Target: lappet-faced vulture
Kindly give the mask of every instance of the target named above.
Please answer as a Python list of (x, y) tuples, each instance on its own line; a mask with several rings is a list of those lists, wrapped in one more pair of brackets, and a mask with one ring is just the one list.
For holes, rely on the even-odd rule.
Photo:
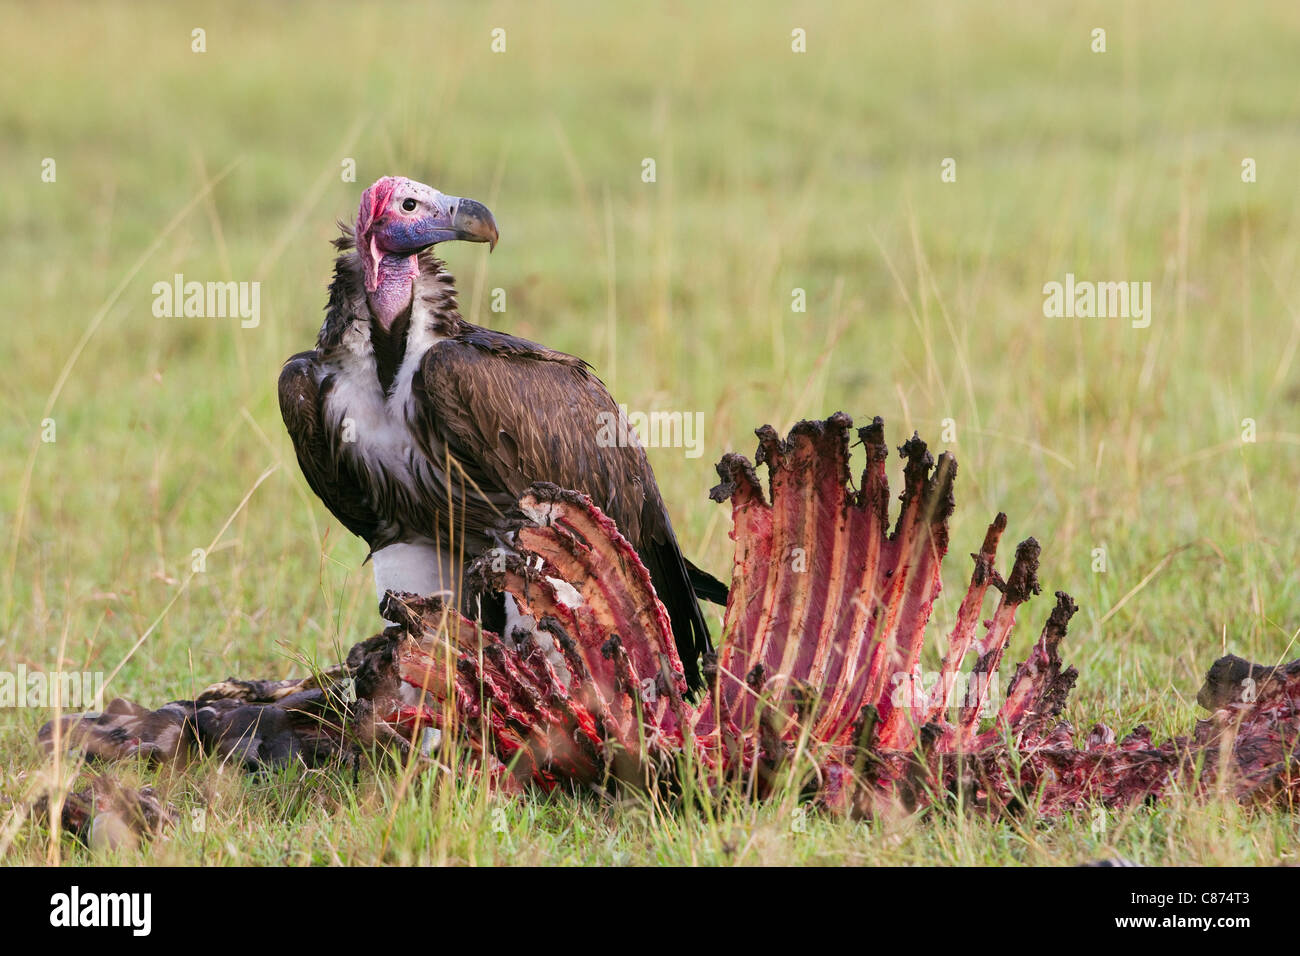
[(636, 442), (609, 442), (609, 421), (619, 421), (620, 407), (583, 360), (527, 340), (471, 324), (459, 315), (453, 278), (431, 250), (436, 243), (455, 239), (495, 244), (499, 235), (493, 216), (480, 202), (451, 196), (409, 179), (385, 176), (364, 191), (354, 229), (343, 228), (325, 318), (314, 349), (289, 358), (280, 376), (278, 400), (307, 482), (339, 521), (369, 544), (378, 592), (452, 593), (465, 611), (499, 632), (510, 616), (512, 600), (475, 591), (463, 572), (472, 560), (498, 547), (511, 548), (507, 519), (525, 489), (539, 480), (587, 493), (634, 545), (667, 612), (688, 683), (694, 689), (700, 685), (699, 658), (711, 645), (696, 594), (722, 603), (727, 589), (684, 559), (644, 449)]

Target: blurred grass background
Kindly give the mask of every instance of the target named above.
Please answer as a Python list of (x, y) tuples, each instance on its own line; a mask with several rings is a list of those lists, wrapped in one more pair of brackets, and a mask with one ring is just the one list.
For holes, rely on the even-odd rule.
[[(894, 445), (915, 430), (961, 462), (952, 552), (934, 626), (947, 630), (987, 520), (1007, 510), (1012, 541), (1033, 533), (1042, 543), (1044, 588), (1069, 590), (1081, 604), (1064, 653), (1082, 673), (1068, 716), (1127, 729), (1144, 720), (1161, 736), (1190, 731), (1203, 670), (1225, 649), (1266, 663), (1292, 657), (1300, 613), (1294, 512), (1300, 448), (1297, 285), (1300, 7), (1286, 3), (920, 4), (569, 5), (548, 3), (163, 6), (2, 4), (0, 298), (7, 325), (0, 382), (1, 669), (54, 668), (62, 641), (68, 668), (111, 672), (146, 633), (107, 691), (156, 705), (223, 677), (301, 674), (303, 657), (328, 663), (375, 628), (374, 590), (364, 551), (308, 492), (279, 419), (274, 383), (282, 360), (313, 343), (322, 315), (337, 219), (352, 220), (360, 189), (382, 174), (402, 174), (487, 203), (503, 232), (499, 248), (444, 245), (467, 317), (583, 356), (630, 407), (704, 412), (704, 457), (655, 449), (652, 460), (687, 554), (726, 577), (728, 515), (707, 500), (714, 460), (728, 449), (753, 454), (752, 428), (845, 410), (862, 423), (880, 413)], [(1042, 285), (1068, 273), (1099, 281), (1151, 281), (1154, 300), (1150, 329), (1118, 319), (1044, 319)], [(178, 273), (188, 280), (261, 282), (261, 325), (243, 330), (237, 318), (154, 318), (151, 286)], [(1211, 815), (1204, 836), (1130, 851), (1167, 862), (1273, 859), (1292, 822), (1247, 820), (1237, 850), (1209, 839), (1223, 824)], [(0, 712), (7, 794), (20, 796), (41, 759), (30, 741), (45, 713)], [(985, 830), (920, 835), (913, 862), (961, 858), (951, 842), (992, 847)], [(673, 847), (632, 826), (595, 858), (643, 862)], [(1023, 655), (1051, 605), (1046, 597), (1028, 606), (1010, 656)], [(233, 514), (201, 574), (190, 576), (193, 548), (207, 548)], [(827, 824), (812, 856), (846, 847)], [(491, 289), (506, 289), (507, 312), (489, 312)], [(791, 52), (792, 29), (807, 30), (807, 53)], [(943, 158), (956, 159), (957, 182), (940, 182)], [(1243, 158), (1257, 161), (1258, 182), (1242, 183)], [(791, 312), (792, 289), (806, 289), (807, 312)], [(1094, 27), (1107, 30), (1107, 52), (1090, 50)], [(191, 52), (192, 29), (206, 30), (206, 53)], [(506, 30), (506, 52), (491, 52), (491, 30)], [(1244, 418), (1257, 422), (1258, 442), (1241, 441)], [(1011, 838), (1006, 860), (1036, 858)], [(57, 182), (41, 182), (43, 159), (57, 162)], [(657, 182), (641, 181), (645, 157), (656, 159)], [(58, 428), (53, 444), (39, 438), (47, 414)], [(1093, 573), (1093, 549), (1103, 547), (1109, 570)], [(355, 159), (357, 182), (341, 181), (344, 160)], [(950, 417), (957, 441), (938, 441)]]

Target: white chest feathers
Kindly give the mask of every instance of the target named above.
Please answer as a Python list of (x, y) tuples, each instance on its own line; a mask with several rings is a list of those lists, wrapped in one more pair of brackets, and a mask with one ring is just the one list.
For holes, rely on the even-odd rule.
[(417, 281), (412, 315), (402, 360), (387, 395), (380, 382), (367, 322), (355, 322), (343, 335), (341, 352), (329, 364), (333, 385), (326, 413), (328, 426), (337, 437), (337, 445), (342, 455), (360, 463), (366, 472), (407, 487), (414, 487), (418, 482), (423, 461), (410, 425), (413, 415), (412, 382), (419, 373), (426, 352), (446, 339), (434, 331), (435, 321), (421, 297)]

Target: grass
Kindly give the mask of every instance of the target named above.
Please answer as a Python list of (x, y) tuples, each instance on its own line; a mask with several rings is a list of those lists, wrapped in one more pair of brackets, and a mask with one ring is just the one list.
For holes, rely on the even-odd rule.
[[(986, 11), (949, 4), (690, 7), (247, 5), (216, 11), (4, 4), (0, 52), (14, 81), (1, 89), (0, 305), (8, 321), (0, 390), (0, 667), (114, 672), (107, 693), (157, 705), (224, 677), (300, 674), (302, 658), (329, 663), (376, 626), (366, 553), (307, 491), (280, 423), (273, 384), (283, 358), (311, 344), (321, 317), (335, 219), (350, 218), (365, 183), (396, 171), (487, 203), (502, 228), (500, 247), (446, 246), (468, 317), (585, 356), (629, 407), (705, 412), (704, 457), (656, 449), (651, 458), (687, 553), (718, 572), (729, 566), (726, 514), (706, 499), (717, 455), (753, 451), (752, 427), (846, 410), (860, 420), (882, 414), (895, 445), (914, 429), (961, 462), (952, 552), (933, 627), (947, 630), (985, 524), (998, 509), (1010, 513), (1012, 541), (1032, 533), (1044, 544), (1042, 581), (1080, 601), (1065, 653), (1082, 674), (1067, 717), (1170, 735), (1191, 730), (1203, 670), (1225, 649), (1267, 663), (1297, 656), (1300, 608), (1293, 493), (1300, 454), (1296, 81), (1293, 4), (1100, 3), (1086, 9), (1019, 2)], [(1097, 833), (1090, 814), (1044, 826), (941, 815), (858, 824), (795, 816), (794, 802), (678, 815), (653, 805), (519, 797), (495, 805), (470, 782), (293, 772), (258, 780), (206, 765), (169, 784), (182, 810), (203, 805), (208, 825), (128, 853), (129, 863), (1069, 863), (1114, 851), (1150, 864), (1295, 862), (1296, 819), (1209, 801), (1112, 815)], [(33, 736), (46, 711), (0, 711), (0, 849), (6, 862), (109, 862), (22, 819), (21, 807), (51, 779)], [(1042, 317), (1042, 286), (1067, 274), (1101, 281), (1152, 281), (1153, 323)], [(151, 286), (173, 277), (261, 282), (261, 321), (153, 317)], [(1008, 657), (1024, 653), (1050, 607), (1031, 603)], [(506, 53), (490, 52), (491, 28), (506, 28)], [(793, 28), (807, 30), (808, 53), (790, 52)], [(956, 159), (957, 182), (940, 182), (942, 158)], [(193, 28), (206, 29), (207, 53), (190, 52)], [(1243, 157), (1256, 159), (1258, 182), (1241, 182)], [(506, 290), (505, 314), (488, 311), (494, 288)], [(1107, 53), (1089, 50), (1097, 26), (1107, 29)], [(807, 312), (791, 312), (792, 289), (806, 290)], [(56, 160), (57, 182), (40, 181), (44, 158)], [(643, 158), (656, 159), (656, 182), (641, 181)]]

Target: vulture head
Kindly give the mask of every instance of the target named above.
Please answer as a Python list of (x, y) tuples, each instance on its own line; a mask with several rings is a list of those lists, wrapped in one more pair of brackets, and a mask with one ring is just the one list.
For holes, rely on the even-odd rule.
[(367, 293), (375, 293), (385, 278), (385, 265), (391, 265), (390, 271), (405, 274), (414, 271), (414, 256), (439, 242), (454, 240), (497, 243), (498, 231), (493, 216), (484, 205), (474, 200), (446, 195), (427, 185), (401, 177), (383, 177), (366, 189), (362, 196), (355, 227), (356, 248), (362, 260)]

